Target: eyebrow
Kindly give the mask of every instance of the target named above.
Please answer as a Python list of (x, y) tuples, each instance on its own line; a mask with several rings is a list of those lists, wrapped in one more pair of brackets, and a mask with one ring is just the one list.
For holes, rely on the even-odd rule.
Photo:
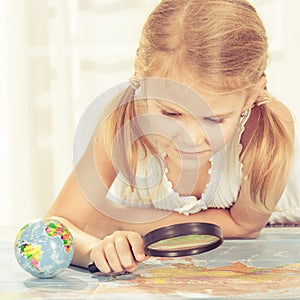
[[(227, 118), (234, 114), (235, 112), (233, 111), (228, 112), (219, 114), (218, 114), (206, 116), (203, 118), (219, 118), (217, 119)], [(170, 106), (167, 104), (162, 104), (158, 102), (156, 102), (156, 106), (157, 105), (162, 109), (166, 109), (175, 110), (177, 109)], [(185, 108), (183, 107), (182, 109), (179, 105), (179, 107), (181, 110)], [(202, 116), (201, 116), (202, 118), (204, 117)]]
[[(165, 109), (176, 110), (176, 107), (174, 108), (170, 106), (167, 104), (162, 104), (157, 101), (156, 103), (155, 101), (155, 105), (159, 106), (160, 108)], [(181, 108), (180, 105), (179, 108)]]

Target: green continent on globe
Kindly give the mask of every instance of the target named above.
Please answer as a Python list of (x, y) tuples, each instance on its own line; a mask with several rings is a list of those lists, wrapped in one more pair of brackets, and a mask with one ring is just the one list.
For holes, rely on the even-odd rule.
[(24, 242), (19, 245), (20, 253), (27, 258), (35, 269), (39, 271), (39, 266), (41, 251), (41, 246), (34, 246), (31, 244), (29, 244)]
[(68, 253), (71, 251), (72, 243), (72, 237), (68, 229), (60, 223), (58, 222), (49, 221), (45, 221), (46, 226), (45, 229), (47, 235), (51, 237), (60, 236), (60, 237), (63, 242), (66, 253)]

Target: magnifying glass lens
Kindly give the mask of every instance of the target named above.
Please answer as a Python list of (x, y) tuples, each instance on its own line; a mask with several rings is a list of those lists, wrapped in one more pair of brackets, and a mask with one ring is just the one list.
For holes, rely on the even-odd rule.
[(193, 255), (209, 251), (215, 249), (223, 243), (223, 239), (220, 227), (214, 224), (195, 222), (190, 223), (184, 223), (171, 225), (159, 228), (149, 232), (144, 237), (145, 254), (152, 256), (171, 257)]
[(156, 242), (148, 246), (148, 249), (154, 250), (158, 250), (162, 251), (167, 250), (174, 250), (178, 251), (197, 248), (209, 245), (216, 243), (219, 239), (217, 237), (209, 235), (198, 235), (190, 234), (192, 235), (181, 236), (163, 239), (163, 240)]

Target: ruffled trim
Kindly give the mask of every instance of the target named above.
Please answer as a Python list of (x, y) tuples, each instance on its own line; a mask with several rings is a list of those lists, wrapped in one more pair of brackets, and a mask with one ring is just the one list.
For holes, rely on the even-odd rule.
[(295, 223), (299, 223), (300, 221), (300, 207), (294, 207), (294, 208), (281, 212), (273, 212), (269, 220), (269, 223), (272, 224), (276, 224)]
[(180, 206), (174, 206), (172, 210), (188, 215), (194, 213), (196, 213), (203, 209), (207, 209), (207, 207), (206, 203), (208, 199), (207, 197), (205, 200), (205, 196), (207, 189), (211, 183), (211, 171), (213, 167), (213, 163), (211, 157), (210, 160), (211, 166), (208, 171), (209, 179), (202, 194), (200, 198), (198, 198), (194, 196), (182, 196), (177, 192), (173, 189), (173, 185), (171, 181), (167, 178), (168, 168), (165, 169), (165, 174), (164, 172), (163, 178), (170, 192), (171, 193), (175, 195), (182, 200), (180, 204)]
[[(237, 151), (237, 157), (235, 157), (235, 160), (239, 162), (239, 173), (238, 173), (241, 178), (239, 178), (239, 186), (241, 187), (244, 175), (243, 170), (244, 166), (243, 162), (240, 161), (240, 157), (243, 149), (243, 145), (241, 143), (241, 137), (245, 130), (245, 125), (247, 122), (251, 114), (251, 108), (243, 119), (240, 124), (240, 128), (238, 136)], [(236, 196), (236, 199), (234, 199), (232, 204), (234, 204), (237, 199), (237, 195), (238, 195), (239, 191), (238, 192)], [(239, 189), (240, 191), (240, 188)]]

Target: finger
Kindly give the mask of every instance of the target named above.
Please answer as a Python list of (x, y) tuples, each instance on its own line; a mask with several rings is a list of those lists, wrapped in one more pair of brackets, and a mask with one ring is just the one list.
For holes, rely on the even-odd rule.
[(108, 263), (105, 255), (103, 251), (97, 251), (93, 256), (93, 261), (96, 266), (99, 270), (101, 272), (106, 274), (111, 273), (112, 270), (111, 269)]
[(141, 235), (136, 232), (129, 232), (127, 235), (127, 237), (128, 241), (131, 246), (132, 252), (136, 261), (142, 261), (146, 259), (146, 256), (144, 250), (144, 244)]
[(113, 243), (109, 243), (111, 244), (106, 245), (105, 250), (105, 255), (108, 263), (112, 271), (119, 273), (123, 272), (124, 270), (119, 259), (119, 257), (115, 248), (115, 246)]
[(119, 237), (121, 238), (117, 238), (115, 242), (116, 250), (119, 257), (120, 262), (123, 267), (124, 268), (128, 271), (133, 272), (136, 267), (135, 258), (134, 260), (133, 254), (131, 250), (131, 246), (128, 241), (125, 237)]

